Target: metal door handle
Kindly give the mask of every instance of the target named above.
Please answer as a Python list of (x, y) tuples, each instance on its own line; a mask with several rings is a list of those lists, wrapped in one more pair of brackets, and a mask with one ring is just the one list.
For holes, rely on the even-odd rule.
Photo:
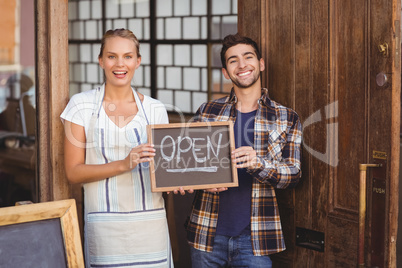
[(366, 178), (367, 168), (381, 167), (383, 165), (379, 164), (359, 164), (360, 176), (360, 180), (359, 184), (360, 188), (359, 201), (359, 233), (358, 256), (358, 266), (360, 267), (364, 267), (365, 263), (364, 262), (364, 237), (365, 229), (366, 207)]
[(383, 42), (385, 43), (378, 45), (378, 49), (380, 53), (383, 57), (388, 57), (389, 51), (389, 46), (387, 42)]

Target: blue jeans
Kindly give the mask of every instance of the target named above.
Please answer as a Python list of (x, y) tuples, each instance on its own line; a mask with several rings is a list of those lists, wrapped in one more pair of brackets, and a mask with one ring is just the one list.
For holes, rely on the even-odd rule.
[(223, 267), (234, 267), (267, 268), (272, 268), (272, 263), (269, 256), (254, 256), (252, 250), (251, 235), (242, 235), (234, 237), (216, 235), (214, 241), (213, 250), (212, 252), (200, 251), (190, 246), (192, 263), (192, 268)]

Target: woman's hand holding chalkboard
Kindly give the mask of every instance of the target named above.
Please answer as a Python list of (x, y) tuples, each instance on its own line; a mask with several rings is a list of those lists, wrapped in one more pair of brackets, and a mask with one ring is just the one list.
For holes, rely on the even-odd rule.
[[(176, 194), (180, 193), (181, 195), (185, 195), (185, 189), (184, 191), (183, 187), (179, 187), (179, 189), (175, 190), (173, 190), (173, 193)], [(186, 191), (190, 194), (191, 194), (195, 191), (193, 189), (189, 189)], [(170, 192), (167, 192), (167, 194), (170, 194)]]
[(155, 155), (155, 151), (154, 146), (153, 144), (147, 144), (149, 143), (145, 144), (142, 144), (132, 149), (129, 154), (126, 158), (126, 161), (130, 170), (135, 168), (139, 163), (150, 162)]
[(252, 147), (248, 146), (244, 146), (236, 149), (232, 152), (232, 160), (233, 162), (236, 166), (236, 168), (255, 168), (257, 164), (257, 157), (256, 152)]

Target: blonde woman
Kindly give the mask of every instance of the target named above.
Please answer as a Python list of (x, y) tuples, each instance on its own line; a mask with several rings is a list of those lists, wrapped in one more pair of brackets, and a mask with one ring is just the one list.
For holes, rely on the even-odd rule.
[(131, 87), (131, 82), (141, 62), (138, 40), (132, 32), (126, 29), (108, 30), (103, 37), (98, 58), (100, 67), (104, 70), (105, 82), (101, 87), (74, 95), (61, 115), (65, 130), (65, 165), (67, 178), (72, 183), (84, 183), (85, 233), (85, 247), (86, 267), (173, 267), (164, 203), (161, 193), (151, 193), (148, 163), (154, 155), (153, 145), (147, 143), (146, 125), (168, 123), (168, 117), (164, 105), (157, 100), (139, 93)]

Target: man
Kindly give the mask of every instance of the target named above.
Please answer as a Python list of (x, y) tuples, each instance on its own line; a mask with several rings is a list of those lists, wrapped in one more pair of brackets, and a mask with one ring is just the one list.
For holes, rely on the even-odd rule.
[(239, 187), (214, 189), (196, 192), (191, 214), (186, 224), (188, 242), (190, 246), (193, 267), (272, 267), (269, 255), (285, 250), (285, 247), (274, 188), (288, 188), (295, 187), (301, 177), (301, 145), (302, 133), (300, 119), (294, 111), (271, 100), (268, 95), (268, 90), (261, 87), (260, 72), (265, 70), (265, 66), (256, 43), (249, 38), (237, 34), (224, 37), (221, 53), (222, 69), (224, 77), (232, 81), (233, 87), (230, 96), (202, 104), (195, 116), (195, 121), (233, 121), (236, 146), (231, 159), (238, 169)]

